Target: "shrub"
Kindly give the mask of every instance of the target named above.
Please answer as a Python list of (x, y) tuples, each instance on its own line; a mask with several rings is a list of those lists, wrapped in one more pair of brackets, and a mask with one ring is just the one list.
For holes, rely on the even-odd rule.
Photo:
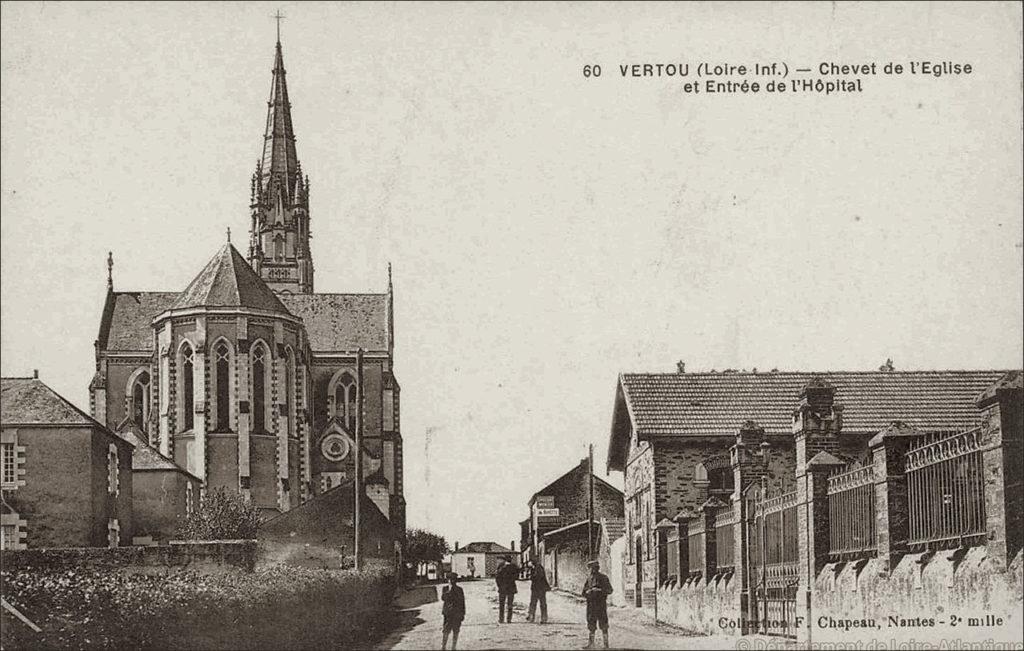
[(256, 538), (261, 518), (258, 508), (252, 503), (237, 493), (229, 493), (222, 487), (206, 492), (197, 508), (180, 520), (178, 536), (186, 540), (231, 540)]
[(373, 568), (362, 572), (321, 570), (274, 566), (253, 572), (206, 575), (191, 573), (157, 576), (83, 570), (0, 572), (0, 593), (44, 630), (39, 635), (5, 620), (1, 646), (6, 649), (24, 648), (257, 649), (296, 648), (363, 648), (386, 626), (395, 582), (389, 570)]

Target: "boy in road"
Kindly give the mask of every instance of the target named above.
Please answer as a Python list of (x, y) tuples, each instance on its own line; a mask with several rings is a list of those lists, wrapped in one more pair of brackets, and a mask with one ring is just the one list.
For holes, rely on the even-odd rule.
[(446, 649), (450, 633), (452, 637), (452, 651), (456, 649), (462, 622), (465, 616), (465, 599), (463, 589), (457, 585), (457, 574), (451, 572), (448, 577), (450, 583), (443, 588), (441, 599), (443, 603), (442, 609), (443, 621), (442, 633), (443, 631), (442, 650)]
[(596, 559), (588, 562), (590, 574), (583, 587), (582, 594), (587, 600), (587, 608), (586, 613), (589, 632), (589, 643), (583, 649), (594, 649), (595, 628), (600, 627), (603, 635), (604, 648), (609, 649), (608, 629), (607, 598), (613, 591), (608, 577), (599, 571), (599, 563)]

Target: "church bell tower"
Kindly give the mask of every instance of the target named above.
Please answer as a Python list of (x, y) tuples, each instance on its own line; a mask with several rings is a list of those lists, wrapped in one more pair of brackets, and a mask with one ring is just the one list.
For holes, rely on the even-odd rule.
[(274, 293), (313, 293), (313, 267), (309, 244), (309, 178), (303, 176), (297, 157), (280, 40), (278, 36), (263, 148), (262, 160), (258, 161), (251, 183), (251, 219), (249, 263)]

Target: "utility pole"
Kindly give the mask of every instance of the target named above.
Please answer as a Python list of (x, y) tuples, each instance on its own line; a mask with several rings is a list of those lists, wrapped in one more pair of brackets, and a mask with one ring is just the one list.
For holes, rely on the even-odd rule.
[(594, 502), (594, 480), (593, 457), (593, 445), (589, 444), (589, 449), (588, 474), (588, 552), (590, 560), (594, 559), (593, 538)]
[(359, 348), (357, 352), (356, 371), (356, 416), (355, 449), (354, 507), (354, 566), (357, 572), (361, 569), (361, 507), (363, 487), (362, 467), (363, 459), (363, 349)]

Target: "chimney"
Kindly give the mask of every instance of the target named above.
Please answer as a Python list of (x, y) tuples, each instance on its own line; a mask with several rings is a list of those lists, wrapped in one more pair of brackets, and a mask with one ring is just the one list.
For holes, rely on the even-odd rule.
[(39, 373), (38, 369), (33, 369), (33, 379), (38, 379), (39, 377)]
[(685, 374), (685, 362), (681, 360), (680, 359), (677, 363), (677, 372), (680, 374)]
[(513, 539), (510, 544), (510, 549), (511, 551), (515, 551), (515, 542)]
[(459, 545), (458, 541), (457, 540), (454, 544), (454, 552), (458, 552), (460, 546)]

